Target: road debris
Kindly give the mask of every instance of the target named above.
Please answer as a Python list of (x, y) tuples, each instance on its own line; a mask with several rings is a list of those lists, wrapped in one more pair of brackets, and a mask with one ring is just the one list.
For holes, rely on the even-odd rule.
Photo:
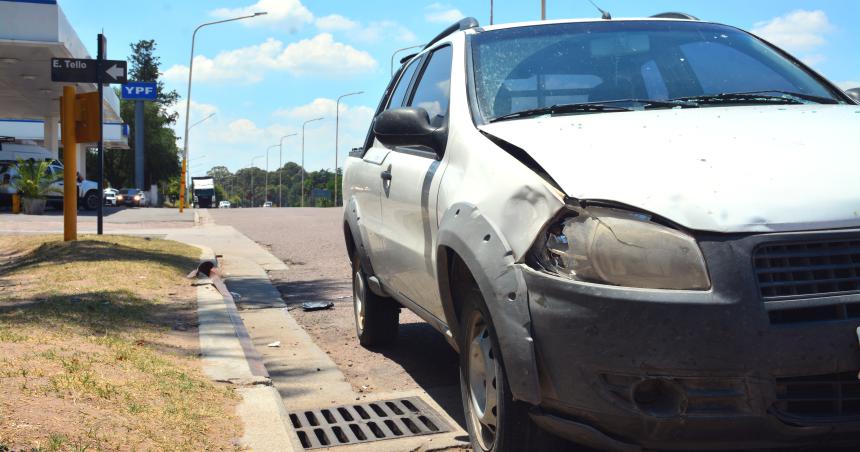
[(306, 302), (301, 304), (303, 311), (313, 311), (330, 309), (334, 307), (334, 302)]
[(281, 342), (279, 341), (275, 341), (266, 345), (268, 346), (266, 347), (280, 347)]

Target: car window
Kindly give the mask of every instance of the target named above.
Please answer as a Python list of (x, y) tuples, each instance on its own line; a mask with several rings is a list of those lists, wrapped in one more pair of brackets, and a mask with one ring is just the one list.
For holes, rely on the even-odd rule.
[(399, 81), (389, 101), (387, 108), (396, 108), (402, 106), (409, 86), (415, 72), (422, 58), (416, 58), (403, 70)]
[(452, 61), (452, 46), (446, 46), (434, 51), (430, 56), (429, 60), (421, 74), (411, 99), (407, 105), (424, 108), (428, 113), (432, 124), (437, 126), (443, 123), (448, 111), (450, 92), (450, 84)]

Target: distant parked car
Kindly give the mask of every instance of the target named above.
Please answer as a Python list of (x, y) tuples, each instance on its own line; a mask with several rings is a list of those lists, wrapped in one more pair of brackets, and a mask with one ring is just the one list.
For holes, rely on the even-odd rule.
[(231, 208), (231, 203), (230, 201), (222, 200), (224, 201), (220, 201), (218, 207), (221, 208)]
[(110, 206), (117, 206), (117, 195), (116, 190), (106, 189), (104, 192), (104, 201), (105, 205)]
[(121, 189), (116, 196), (117, 204), (135, 207), (146, 207), (148, 203), (146, 195), (144, 191), (139, 189), (127, 189)]
[(262, 207), (266, 208), (270, 208), (273, 205), (271, 201), (267, 201), (263, 203)]

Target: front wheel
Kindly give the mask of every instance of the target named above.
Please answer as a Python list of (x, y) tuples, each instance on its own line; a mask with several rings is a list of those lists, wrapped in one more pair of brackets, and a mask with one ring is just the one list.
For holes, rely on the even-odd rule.
[(497, 336), (491, 319), (479, 291), (473, 290), (470, 296), (471, 300), (464, 306), (462, 332), (460, 340), (460, 381), (462, 401), (467, 425), (474, 451), (479, 452), (517, 451), (524, 450), (576, 450), (574, 445), (568, 445), (557, 438), (541, 430), (530, 420), (526, 404), (514, 400), (507, 382), (505, 367), (502, 362)]
[(399, 305), (392, 299), (380, 296), (372, 292), (367, 285), (367, 276), (362, 267), (360, 256), (357, 251), (353, 259), (353, 302), (356, 333), (360, 344), (365, 347), (383, 345), (394, 342), (397, 338), (399, 325)]

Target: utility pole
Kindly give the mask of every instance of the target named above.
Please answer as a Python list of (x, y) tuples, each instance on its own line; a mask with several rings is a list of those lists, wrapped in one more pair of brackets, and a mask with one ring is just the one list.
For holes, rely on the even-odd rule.
[(302, 153), (301, 160), (301, 196), (300, 207), (304, 207), (304, 175), (305, 171), (304, 166), (304, 159), (305, 151), (304, 153), (305, 133), (305, 127), (308, 123), (321, 120), (324, 118), (320, 117), (318, 118), (312, 119), (304, 122), (302, 126), (302, 144), (301, 149)]
[(493, 25), (494, 15), (494, 4), (493, 0), (490, 0), (490, 11), (489, 24), (492, 25)]
[(546, 0), (541, 0), (541, 20), (546, 20)]
[(182, 213), (184, 208), (186, 197), (186, 176), (188, 156), (189, 130), (189, 120), (190, 114), (193, 65), (196, 35), (201, 28), (213, 25), (240, 20), (266, 15), (268, 12), (256, 12), (249, 15), (205, 23), (196, 27), (192, 34), (191, 49), (189, 64), (188, 84), (187, 89), (185, 123), (183, 145), (183, 154), (181, 170), (181, 177), (179, 207), (179, 212)]
[(334, 206), (337, 207), (338, 205), (338, 163), (339, 141), (339, 104), (341, 99), (345, 97), (361, 94), (363, 94), (363, 91), (359, 91), (342, 95), (337, 98), (336, 107), (336, 120), (335, 143), (335, 155), (334, 178)]

